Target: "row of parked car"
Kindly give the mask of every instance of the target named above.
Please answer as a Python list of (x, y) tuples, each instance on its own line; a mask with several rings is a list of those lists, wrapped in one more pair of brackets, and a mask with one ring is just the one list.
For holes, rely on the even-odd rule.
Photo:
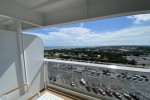
[[(135, 80), (148, 82), (149, 80), (149, 78), (147, 76), (143, 75), (139, 75), (135, 74), (131, 76), (132, 75), (127, 75), (127, 73), (123, 73), (119, 74), (114, 72), (110, 72), (109, 70), (102, 70), (102, 75), (109, 76), (111, 76), (111, 74), (116, 74), (116, 77), (125, 79), (126, 78), (128, 80)], [(98, 71), (94, 71), (89, 69), (86, 71), (90, 72), (93, 77), (93, 75), (100, 76), (101, 73)]]
[(135, 80), (148, 82), (149, 80), (147, 76), (143, 75), (138, 75), (136, 74), (132, 76), (129, 75), (129, 76), (125, 73), (120, 73), (120, 74), (113, 72), (108, 71), (110, 70), (102, 70), (102, 72), (88, 68), (85, 67), (85, 70), (84, 68), (81, 70), (76, 70), (77, 68), (77, 66), (67, 65), (63, 65), (63, 64), (58, 67), (62, 70), (65, 69), (63, 70), (70, 69), (74, 70), (74, 72), (82, 73), (82, 72), (86, 71), (88, 75), (89, 72), (91, 76), (95, 76), (93, 75), (98, 76), (100, 76), (100, 74), (108, 76), (111, 76), (111, 74), (116, 74), (116, 77), (120, 78), (124, 78), (125, 79), (126, 78), (128, 80)]
[(128, 80), (135, 80), (148, 82), (149, 80), (147, 76), (143, 75), (139, 75), (135, 74), (131, 76), (124, 73), (120, 73), (122, 74), (118, 74), (117, 77), (120, 78), (124, 78), (125, 79), (126, 78)]
[[(113, 97), (113, 96), (120, 100), (122, 100), (122, 98), (126, 98), (128, 100), (134, 100), (132, 99), (136, 100), (139, 100), (139, 98), (137, 97), (138, 96), (132, 93), (126, 93), (128, 92), (121, 94), (117, 91), (115, 89), (111, 89), (111, 90), (107, 88), (108, 87), (104, 84), (100, 85), (98, 84), (90, 83), (86, 81), (82, 78), (83, 79), (79, 79), (81, 80), (79, 81), (81, 85), (85, 87), (88, 92), (92, 92), (92, 90), (95, 94), (99, 94), (98, 93), (102, 95), (102, 96), (106, 96)], [(56, 80), (56, 76), (52, 75), (51, 74), (48, 78), (50, 79), (48, 80), (55, 82)], [(72, 81), (70, 81), (70, 83), (71, 87), (75, 87), (75, 83)], [(135, 75), (133, 76), (137, 77), (139, 76)], [(148, 77), (144, 76), (142, 77), (146, 78)]]
[(91, 84), (83, 79), (80, 79), (80, 84), (84, 86), (85, 86), (85, 87), (88, 92), (92, 92), (92, 91), (96, 94), (100, 93), (102, 96), (106, 96), (113, 97), (113, 96), (120, 100), (124, 99), (123, 98), (123, 97), (127, 99), (128, 100), (134, 100), (132, 99), (136, 100), (139, 100), (138, 96), (132, 93), (127, 93), (127, 92), (122, 94), (122, 95), (118, 92), (117, 91), (108, 89), (105, 84), (101, 84), (103, 85), (101, 87), (98, 83), (97, 85), (93, 83), (91, 83)]
[(65, 64), (60, 64), (59, 67), (59, 69), (63, 70), (67, 70), (65, 69), (70, 70), (74, 70), (78, 67), (77, 66), (73, 66), (68, 64), (69, 65)]

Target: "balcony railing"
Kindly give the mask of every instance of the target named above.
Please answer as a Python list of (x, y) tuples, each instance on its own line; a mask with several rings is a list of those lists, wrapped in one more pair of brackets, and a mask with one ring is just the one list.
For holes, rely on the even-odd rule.
[[(72, 99), (69, 100), (100, 100), (98, 99), (105, 100), (150, 100), (150, 69), (134, 68), (112, 65), (96, 64), (81, 62), (70, 61), (56, 60), (45, 59), (45, 69), (44, 74), (45, 72), (45, 88), (52, 92), (52, 91), (60, 95), (65, 96)], [(5, 95), (6, 96), (10, 94), (16, 90), (28, 84), (24, 84), (7, 92), (2, 95), (0, 99), (5, 99)], [(31, 93), (27, 93), (27, 95), (24, 95), (30, 98), (38, 98), (39, 93), (35, 94)]]
[(78, 96), (84, 96), (88, 98), (99, 99), (110, 100), (117, 100), (115, 99), (124, 100), (150, 100), (150, 85), (149, 87), (150, 81), (149, 82), (150, 74), (150, 69), (133, 68), (120, 66), (112, 65), (95, 64), (79, 62), (70, 61), (54, 60), (50, 60), (46, 59), (45, 61), (47, 64), (46, 71), (47, 73), (46, 77), (46, 81), (48, 85), (49, 86), (61, 89), (67, 91), (71, 93), (77, 93)]

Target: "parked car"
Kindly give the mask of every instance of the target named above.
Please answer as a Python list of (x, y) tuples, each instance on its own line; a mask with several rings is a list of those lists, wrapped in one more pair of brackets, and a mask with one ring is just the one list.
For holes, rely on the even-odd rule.
[(148, 77), (144, 75), (140, 75), (142, 76), (141, 77), (146, 78)]
[(145, 82), (149, 81), (148, 77), (147, 79), (146, 77)]
[(136, 100), (140, 100), (139, 99), (135, 94), (131, 93), (129, 95)]
[(113, 92), (113, 94), (117, 99), (122, 100), (122, 97), (119, 92)]
[(128, 100), (132, 100), (132, 98), (129, 94), (125, 93), (124, 92), (124, 97)]
[(112, 94), (111, 90), (105, 90), (105, 92), (108, 96), (112, 97), (113, 93)]
[(136, 77), (132, 77), (133, 80), (136, 80), (138, 78)]
[(74, 82), (70, 82), (70, 84), (73, 88), (75, 86)]
[(120, 73), (119, 75), (118, 73), (117, 77), (121, 77)]
[(92, 87), (93, 92), (97, 94), (98, 93), (98, 89), (96, 87)]
[(101, 95), (105, 95), (106, 93), (100, 88), (98, 88), (98, 90)]
[(54, 75), (53, 77), (53, 81), (55, 82), (56, 81), (56, 77)]
[(91, 92), (91, 87), (87, 85), (85, 87), (87, 91)]
[(131, 76), (128, 76), (127, 79), (128, 80), (132, 78)]
[(122, 75), (122, 78), (126, 78), (127, 77), (126, 73), (125, 75)]
[(80, 79), (80, 84), (85, 86), (86, 85), (86, 81), (84, 79)]

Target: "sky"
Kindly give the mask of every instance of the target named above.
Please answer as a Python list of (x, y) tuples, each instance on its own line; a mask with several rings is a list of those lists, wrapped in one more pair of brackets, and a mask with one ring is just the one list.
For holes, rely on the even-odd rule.
[(150, 14), (138, 14), (140, 15), (135, 15), (118, 17), (105, 19), (98, 20), (71, 24), (60, 26), (43, 28), (34, 30), (29, 30), (24, 32), (24, 33), (36, 35), (40, 37), (43, 41), (45, 47), (48, 46), (99, 46), (118, 45), (150, 45)]

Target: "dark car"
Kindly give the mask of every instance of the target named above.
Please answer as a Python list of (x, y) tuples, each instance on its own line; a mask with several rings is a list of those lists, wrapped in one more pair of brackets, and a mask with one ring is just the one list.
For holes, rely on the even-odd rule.
[(105, 92), (108, 96), (112, 97), (113, 93), (112, 94), (111, 90), (105, 90)]
[(139, 99), (135, 94), (131, 93), (129, 95), (136, 100), (140, 100)]
[(50, 76), (47, 78), (51, 81), (53, 77), (51, 76)]
[(125, 75), (125, 73), (120, 73), (123, 75)]
[(87, 85), (85, 87), (87, 91), (91, 92), (91, 87)]
[(122, 78), (126, 78), (128, 76), (126, 75), (122, 75)]
[(149, 81), (148, 77), (147, 79), (146, 77), (145, 82)]
[(120, 73), (119, 75), (118, 73), (117, 77), (121, 77)]
[(97, 94), (98, 94), (98, 89), (96, 87), (92, 87), (93, 92)]
[(139, 77), (139, 81), (143, 81), (143, 78), (141, 77)]
[(131, 76), (128, 76), (127, 78), (128, 80), (131, 79)]
[(103, 75), (107, 75), (108, 72), (109, 74), (109, 70), (103, 70), (103, 74), (102, 72)]
[(146, 78), (148, 77), (144, 75), (140, 75), (142, 76), (141, 77)]
[(54, 75), (53, 77), (53, 81), (55, 82), (56, 81), (56, 77)]

